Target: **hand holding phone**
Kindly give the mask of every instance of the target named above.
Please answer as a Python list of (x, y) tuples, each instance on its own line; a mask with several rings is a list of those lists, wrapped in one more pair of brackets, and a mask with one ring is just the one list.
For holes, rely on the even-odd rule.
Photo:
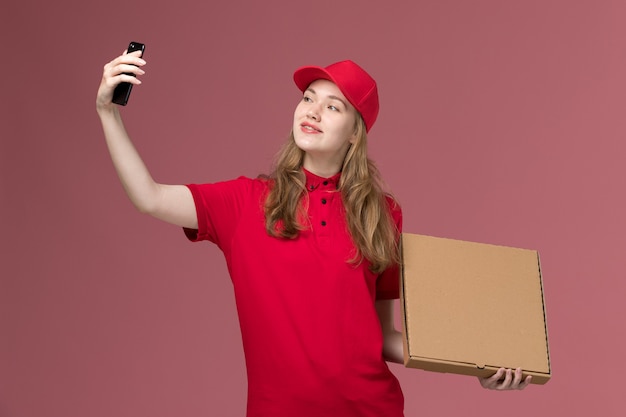
[[(127, 82), (122, 82), (116, 86), (115, 90), (114, 90), (112, 102), (124, 106), (127, 104), (133, 85)], [(145, 49), (145, 45), (141, 43), (135, 42), (130, 42), (129, 47), (128, 45), (127, 53), (131, 53), (137, 51), (141, 51), (141, 56), (143, 56)], [(128, 73), (124, 74), (135, 76), (134, 74)]]

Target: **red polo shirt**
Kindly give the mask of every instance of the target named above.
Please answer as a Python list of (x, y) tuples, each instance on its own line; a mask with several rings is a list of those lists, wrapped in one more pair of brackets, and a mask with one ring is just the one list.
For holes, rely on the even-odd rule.
[[(388, 368), (382, 356), (382, 334), (374, 303), (375, 299), (398, 298), (398, 269), (394, 266), (378, 277), (369, 271), (367, 261), (356, 266), (347, 262), (354, 254), (354, 246), (348, 233), (341, 196), (337, 189), (338, 175), (326, 179), (305, 171), (308, 194), (307, 213), (311, 224), (295, 239), (274, 238), (266, 234), (263, 206), (270, 182), (265, 180), (244, 178), (212, 184), (188, 185), (195, 202), (198, 219), (198, 230), (184, 230), (191, 241), (208, 240), (217, 244), (224, 253), (234, 288), (246, 360), (248, 380), (248, 417), (320, 417), (324, 416), (361, 417), (397, 417), (403, 415), (403, 397), (398, 381)], [(401, 211), (395, 204), (392, 213), (397, 225), (401, 227)]]

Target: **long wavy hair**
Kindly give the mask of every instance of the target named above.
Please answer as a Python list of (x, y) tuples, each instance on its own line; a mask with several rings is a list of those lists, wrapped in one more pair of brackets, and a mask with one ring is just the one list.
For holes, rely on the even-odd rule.
[[(359, 265), (365, 257), (370, 263), (370, 270), (375, 273), (380, 273), (393, 264), (399, 262), (398, 240), (399, 232), (391, 215), (389, 202), (396, 203), (383, 189), (382, 179), (376, 166), (367, 156), (367, 137), (365, 124), (358, 113), (355, 125), (356, 140), (350, 147), (344, 159), (338, 188), (343, 202), (349, 232), (357, 251), (352, 258), (346, 261)], [(305, 199), (307, 195), (305, 184), (306, 178), (302, 169), (305, 153), (296, 145), (292, 131), (277, 156), (274, 168), (269, 178), (273, 183), (267, 196), (264, 205), (266, 228), (268, 234), (275, 237), (292, 239), (309, 226), (305, 222), (307, 218)]]

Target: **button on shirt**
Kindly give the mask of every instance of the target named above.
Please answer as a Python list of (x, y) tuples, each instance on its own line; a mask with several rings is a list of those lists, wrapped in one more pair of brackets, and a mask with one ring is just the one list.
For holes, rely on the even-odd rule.
[(308, 192), (308, 211), (309, 220), (318, 244), (322, 246), (327, 247), (331, 245), (332, 236), (337, 233), (334, 229), (339, 225), (344, 225), (344, 219), (343, 206), (341, 200), (341, 195), (338, 191), (338, 184), (340, 173), (334, 176), (326, 179), (317, 176), (307, 171), (306, 180), (306, 188)]
[[(188, 185), (194, 198), (198, 217), (198, 230), (184, 230), (192, 241), (208, 240), (217, 244), (224, 253), (234, 289), (240, 323), (248, 377), (248, 416), (299, 417), (341, 416), (346, 417), (388, 416), (399, 417), (403, 415), (403, 398), (398, 381), (389, 370), (382, 356), (382, 335), (374, 304), (375, 299), (398, 298), (399, 275), (397, 265), (377, 276), (369, 270), (367, 261), (355, 265), (348, 262), (356, 252), (347, 229), (341, 195), (337, 188), (340, 174), (324, 179), (305, 170), (307, 192), (303, 199), (307, 211), (306, 228), (294, 239), (275, 238), (266, 234), (263, 204), (271, 185), (269, 180), (243, 178), (214, 184)], [(390, 199), (391, 213), (397, 225), (401, 227), (401, 211)]]

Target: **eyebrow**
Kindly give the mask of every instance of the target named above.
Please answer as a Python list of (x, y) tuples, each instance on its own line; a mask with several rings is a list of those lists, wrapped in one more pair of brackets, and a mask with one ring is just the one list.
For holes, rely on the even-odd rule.
[[(342, 103), (347, 110), (349, 108), (346, 102), (341, 98), (337, 96), (331, 95), (327, 96), (329, 99), (336, 100)], [(317, 95), (316, 91), (309, 87), (306, 91), (309, 91), (316, 95)]]

